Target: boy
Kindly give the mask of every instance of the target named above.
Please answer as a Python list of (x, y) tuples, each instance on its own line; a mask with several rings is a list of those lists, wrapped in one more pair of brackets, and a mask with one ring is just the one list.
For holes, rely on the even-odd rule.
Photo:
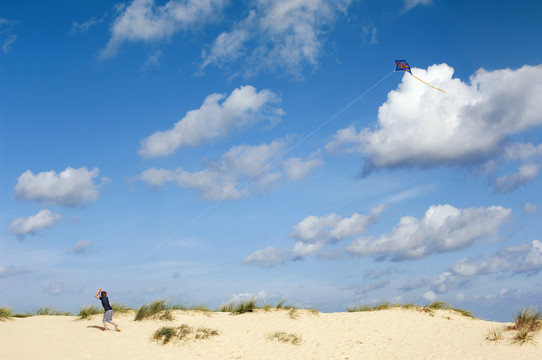
[(107, 323), (110, 323), (115, 326), (115, 330), (119, 332), (121, 331), (118, 326), (118, 324), (117, 324), (112, 321), (113, 311), (112, 307), (110, 306), (106, 291), (102, 291), (101, 287), (97, 292), (94, 297), (102, 302), (102, 306), (103, 306), (105, 312), (103, 317), (104, 331), (107, 330)]

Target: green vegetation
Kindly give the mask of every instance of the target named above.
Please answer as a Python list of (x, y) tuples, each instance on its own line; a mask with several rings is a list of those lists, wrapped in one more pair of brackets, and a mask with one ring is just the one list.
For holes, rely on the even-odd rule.
[(464, 316), (474, 318), (474, 317), (471, 311), (458, 308), (453, 308), (441, 301), (436, 301), (429, 304), (425, 306), (421, 306), (410, 303), (404, 304), (392, 304), (386, 301), (373, 306), (365, 305), (361, 305), (347, 308), (347, 312), (363, 312), (384, 310), (394, 308), (411, 309), (420, 311), (432, 314), (434, 310), (448, 310), (459, 313)]
[(515, 325), (510, 329), (517, 330), (517, 333), (514, 335), (513, 342), (522, 345), (529, 342), (534, 342), (534, 336), (542, 327), (542, 312), (537, 312), (534, 308), (530, 307), (531, 308), (525, 308), (519, 311), (514, 314), (514, 319)]
[(69, 312), (62, 312), (51, 306), (44, 306), (46, 307), (41, 307), (36, 310), (35, 315), (57, 316), (58, 315), (65, 316), (69, 316), (72, 314)]
[(135, 316), (135, 321), (140, 321), (148, 319), (153, 320), (157, 320), (170, 321), (174, 320), (173, 311), (172, 313), (173, 307), (166, 304), (166, 301), (161, 299), (162, 300), (156, 300), (149, 304), (145, 304), (138, 309)]
[(90, 319), (91, 316), (102, 313), (101, 309), (95, 306), (83, 306), (77, 315), (78, 317), (77, 321), (78, 320), (86, 320)]
[(188, 341), (193, 333), (193, 338), (197, 340), (203, 339), (207, 339), (212, 336), (216, 336), (220, 334), (217, 330), (200, 327), (195, 330), (191, 327), (185, 324), (180, 325), (182, 326), (174, 327), (163, 327), (157, 330), (152, 337), (152, 340), (156, 341), (164, 345), (172, 341)]
[(501, 331), (497, 329), (491, 329), (486, 338), (487, 340), (492, 341), (499, 341), (504, 339), (503, 335)]
[(4, 321), (11, 318), (14, 315), (11, 309), (6, 307), (0, 307), (0, 321)]
[(299, 345), (302, 341), (302, 340), (301, 336), (295, 335), (297, 334), (282, 332), (276, 332), (268, 335), (268, 339), (278, 341), (284, 343), (290, 343), (294, 345)]
[(112, 303), (111, 306), (114, 311), (115, 314), (124, 314), (129, 313), (134, 310), (133, 309), (123, 304), (116, 303)]
[[(239, 303), (231, 302), (222, 306), (216, 311), (223, 312), (228, 312), (234, 315), (242, 314), (249, 312), (253, 312), (257, 310), (262, 310), (266, 312), (273, 310), (271, 309), (280, 310), (289, 310), (289, 314), (290, 318), (295, 319), (299, 318), (300, 314), (298, 310), (302, 310), (296, 307), (284, 305), (284, 300), (280, 301), (274, 306), (264, 303), (263, 306), (258, 306), (255, 299), (253, 299), (237, 302)], [(317, 309), (311, 308), (306, 309), (313, 315), (318, 315), (319, 313)]]

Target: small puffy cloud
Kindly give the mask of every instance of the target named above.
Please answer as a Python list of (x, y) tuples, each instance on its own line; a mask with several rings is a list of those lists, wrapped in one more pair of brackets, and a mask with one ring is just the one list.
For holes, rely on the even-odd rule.
[(173, 34), (210, 21), (224, 8), (225, 0), (171, 0), (160, 6), (156, 6), (154, 0), (133, 0), (128, 6), (121, 5), (117, 7), (117, 13), (111, 29), (111, 37), (101, 55), (103, 59), (114, 57), (122, 44), (126, 42), (156, 42), (170, 38)]
[(529, 182), (535, 178), (539, 172), (540, 165), (534, 164), (525, 164), (520, 166), (519, 171), (511, 175), (507, 175), (497, 178), (494, 185), (497, 192), (502, 193), (511, 191)]
[(495, 274), (518, 274), (531, 275), (539, 273), (542, 269), (542, 241), (534, 240), (530, 243), (512, 247), (503, 247), (493, 254), (484, 260), (469, 258), (464, 258), (458, 261), (448, 270), (439, 275), (438, 279), (431, 284), (431, 289), (439, 293), (442, 293), (465, 286), (481, 276)]
[[(159, 188), (168, 183), (173, 183), (182, 188), (195, 189), (201, 192), (204, 198), (217, 201), (229, 199), (234, 200), (262, 192), (271, 189), (286, 172), (289, 159), (281, 160), (287, 142), (280, 140), (255, 146), (245, 145), (233, 146), (217, 160), (208, 161), (208, 166), (201, 171), (188, 171), (182, 168), (172, 170), (151, 168), (140, 174), (139, 179), (149, 185)], [(303, 170), (303, 175), (307, 176), (309, 171), (315, 166), (306, 166)], [(309, 160), (299, 160), (300, 163), (313, 161)], [(281, 164), (285, 171), (281, 172)], [(294, 178), (290, 180), (300, 180)]]
[(539, 161), (542, 156), (542, 144), (536, 146), (531, 143), (511, 143), (504, 151), (503, 161), (519, 162), (519, 164), (517, 172), (509, 175), (495, 176), (498, 167), (496, 162), (488, 162), (483, 169), (488, 173), (490, 182), (494, 187), (496, 192), (501, 193), (513, 191), (521, 186), (526, 184), (534, 179), (539, 173), (540, 166)]
[(289, 250), (280, 249), (273, 247), (268, 247), (263, 249), (256, 251), (244, 259), (242, 263), (249, 264), (253, 264), (262, 267), (271, 267), (276, 265), (285, 264), (292, 260), (292, 255)]
[(229, 96), (222, 94), (210, 94), (199, 109), (189, 111), (183, 119), (176, 123), (172, 129), (164, 131), (159, 131), (144, 139), (141, 143), (139, 154), (146, 157), (166, 156), (171, 154), (181, 146), (196, 146), (220, 137), (224, 137), (233, 129), (268, 121), (274, 122), (283, 115), (284, 111), (273, 104), (278, 103), (278, 97), (272, 92), (268, 90), (257, 91), (253, 86), (247, 85), (234, 90)]
[(69, 167), (57, 175), (54, 171), (37, 173), (35, 176), (32, 171), (28, 170), (19, 177), (15, 189), (15, 196), (17, 200), (35, 201), (45, 204), (72, 207), (79, 205), (84, 205), (96, 201), (99, 195), (98, 189), (98, 185), (94, 183), (94, 179), (98, 177), (99, 171), (96, 167), (90, 171), (85, 167), (74, 169)]
[(432, 302), (436, 300), (437, 299), (437, 295), (432, 290), (428, 290), (430, 291), (425, 292), (423, 296), (425, 300)]
[(59, 221), (62, 216), (59, 214), (55, 214), (48, 209), (44, 209), (39, 212), (35, 215), (24, 218), (18, 218), (13, 221), (9, 227), (9, 231), (18, 236), (24, 237), (25, 235), (34, 234), (42, 229), (47, 228), (52, 226)]
[(537, 213), (538, 209), (538, 206), (533, 204), (527, 203), (526, 203), (524, 207), (524, 213), (531, 214)]
[(78, 242), (77, 242), (74, 247), (68, 250), (67, 252), (70, 253), (74, 254), (79, 255), (87, 254), (89, 252), (89, 248), (91, 244), (92, 243), (88, 240), (82, 240)]
[(292, 158), (286, 159), (283, 163), (285, 173), (289, 179), (296, 181), (301, 180), (305, 178), (316, 168), (323, 165), (323, 161), (318, 154), (314, 154), (308, 159), (297, 158)]
[(379, 107), (376, 129), (363, 129), (359, 132), (353, 127), (338, 130), (332, 140), (327, 144), (326, 149), (333, 153), (348, 152), (362, 153), (366, 155), (365, 174), (375, 169), (399, 167), (431, 167), (462, 164), (489, 159), (505, 152), (505, 140), (510, 136), (542, 124), (542, 104), (539, 100), (542, 95), (542, 66), (524, 66), (516, 70), (507, 69), (491, 71), (479, 70), (470, 78), (470, 84), (453, 77), (453, 68), (445, 64), (431, 66), (426, 70), (413, 68), (413, 73), (428, 82), (446, 90), (447, 95), (422, 84), (409, 74), (405, 74), (397, 90), (390, 91), (386, 102)]
[(213, 41), (208, 50), (203, 52), (203, 60), (200, 71), (210, 64), (221, 65), (235, 61), (243, 55), (242, 60), (247, 63), (248, 69), (244, 75), (250, 75), (262, 71), (273, 71), (278, 69), (294, 75), (298, 77), (305, 65), (316, 67), (323, 50), (326, 29), (331, 27), (340, 13), (345, 13), (352, 0), (299, 0), (295, 1), (285, 0), (258, 0), (251, 3), (251, 7), (246, 18), (234, 24), (231, 30), (222, 33)]
[(404, 216), (391, 232), (375, 237), (366, 237), (358, 238), (347, 247), (347, 251), (354, 256), (373, 256), (380, 260), (387, 259), (394, 261), (401, 261), (420, 258), (432, 254), (459, 250), (470, 246), (478, 240), (495, 238), (499, 228), (510, 216), (512, 210), (497, 206), (486, 208), (478, 208), (458, 209), (450, 205), (432, 205), (426, 212), (424, 217), (420, 220), (412, 216)]
[(299, 223), (293, 226), (290, 237), (297, 241), (292, 248), (288, 250), (271, 247), (256, 251), (244, 259), (242, 262), (264, 267), (269, 267), (281, 264), (285, 264), (291, 261), (300, 260), (306, 257), (322, 251), (327, 245), (336, 243), (353, 236), (358, 235), (366, 230), (367, 228), (380, 220), (380, 215), (386, 207), (382, 205), (371, 209), (369, 216), (355, 213), (349, 218), (343, 218), (336, 214), (331, 214), (319, 217), (317, 216), (308, 216)]

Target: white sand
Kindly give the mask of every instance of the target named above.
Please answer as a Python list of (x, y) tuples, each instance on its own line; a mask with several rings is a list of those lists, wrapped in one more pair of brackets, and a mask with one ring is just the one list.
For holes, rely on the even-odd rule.
[[(26, 318), (17, 318), (0, 323), (0, 360), (49, 359), (162, 359), (274, 359), (460, 359), (542, 359), (542, 333), (535, 336), (535, 344), (516, 345), (511, 343), (512, 332), (502, 331), (506, 339), (496, 342), (487, 341), (486, 337), (491, 329), (505, 329), (508, 324), (473, 319), (445, 310), (435, 311), (433, 315), (414, 310), (392, 309), (373, 312), (315, 314), (299, 310), (300, 317), (293, 320), (285, 310), (232, 315), (225, 313), (176, 312), (175, 321), (133, 321), (133, 315), (114, 315), (114, 321), (120, 324), (122, 332), (102, 331), (101, 315), (94, 316), (89, 320), (77, 321), (75, 316), (37, 316)], [(218, 330), (218, 336), (163, 345), (151, 340), (153, 333), (163, 326), (180, 326), (181, 324)], [(299, 345), (269, 340), (268, 335), (278, 331), (295, 334), (303, 339)]]

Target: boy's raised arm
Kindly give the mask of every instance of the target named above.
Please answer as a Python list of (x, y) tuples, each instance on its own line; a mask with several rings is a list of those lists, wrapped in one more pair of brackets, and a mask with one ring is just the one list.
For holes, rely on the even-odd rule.
[(96, 299), (100, 299), (100, 296), (99, 295), (101, 291), (101, 288), (99, 288), (97, 292), (94, 296)]

